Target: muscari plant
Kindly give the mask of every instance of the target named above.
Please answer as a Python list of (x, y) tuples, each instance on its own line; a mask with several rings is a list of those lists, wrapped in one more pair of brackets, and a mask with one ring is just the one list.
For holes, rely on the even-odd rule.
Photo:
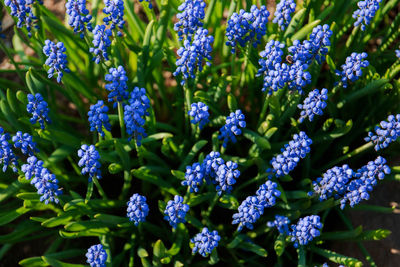
[[(2, 33), (0, 44), (12, 67), (0, 70), (0, 161), (2, 172), (0, 183), (1, 260), (24, 266), (162, 266), (201, 266), (216, 264), (235, 266), (262, 266), (276, 264), (287, 266), (346, 266), (377, 265), (361, 241), (384, 239), (391, 232), (385, 229), (363, 230), (361, 226), (354, 226), (346, 214), (353, 209), (387, 213), (393, 212), (393, 208), (366, 204), (377, 184), (400, 179), (400, 169), (394, 161), (400, 133), (399, 79), (400, 65), (398, 42), (400, 22), (399, 0), (361, 1), (334, 0), (314, 1), (280, 0), (273, 9), (254, 1), (178, 0), (132, 1), (108, 0), (100, 1), (66, 0), (66, 16), (56, 16), (38, 0), (2, 0), (0, 4), (13, 17), (12, 39), (6, 42)], [(331, 248), (332, 242), (356, 242), (365, 257), (358, 259), (335, 252)], [(34, 246), (37, 241), (41, 244), (36, 255), (15, 254), (21, 243)]]

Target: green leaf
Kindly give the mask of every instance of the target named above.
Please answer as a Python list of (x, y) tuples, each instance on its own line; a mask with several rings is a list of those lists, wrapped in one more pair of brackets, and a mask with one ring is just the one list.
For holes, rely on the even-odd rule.
[(6, 188), (0, 192), (0, 202), (4, 201), (5, 200), (16, 193), (20, 188), (23, 185), (17, 180), (12, 183)]
[(6, 225), (7, 224), (13, 221), (29, 211), (31, 210), (24, 207), (20, 207), (20, 208), (8, 212), (4, 215), (0, 217), (0, 226)]
[(362, 232), (357, 238), (358, 241), (363, 241), (380, 240), (384, 239), (387, 237), (391, 234), (391, 231), (386, 229), (378, 229), (374, 230), (371, 230)]
[(196, 154), (209, 142), (205, 140), (201, 140), (196, 143), (195, 144), (182, 162), (180, 166), (179, 165), (179, 170), (184, 170), (186, 166), (190, 164), (190, 163), (193, 159)]
[(16, 97), (14, 93), (9, 89), (7, 89), (7, 100), (9, 105), (11, 109), (14, 113), (19, 113), (19, 110)]
[(244, 250), (252, 252), (258, 255), (263, 257), (267, 257), (268, 255), (267, 251), (265, 249), (258, 245), (252, 242), (248, 241), (247, 241), (239, 244), (238, 247)]
[(256, 144), (259, 148), (263, 150), (266, 149), (268, 150), (271, 149), (271, 146), (267, 138), (265, 138), (259, 135), (259, 134), (248, 129), (243, 129), (243, 136), (251, 141)]
[(223, 195), (219, 200), (219, 205), (225, 208), (231, 209), (234, 210), (238, 208), (239, 207), (239, 203), (237, 199), (232, 195)]
[(313, 246), (308, 249), (328, 259), (333, 262), (337, 263), (338, 264), (342, 264), (349, 267), (360, 267), (362, 266), (362, 262), (354, 258), (346, 256), (340, 254), (326, 249), (321, 249)]
[(179, 195), (178, 191), (170, 184), (161, 178), (154, 175), (150, 174), (149, 170), (144, 167), (140, 167), (139, 169), (135, 169), (131, 170), (132, 174), (136, 177), (140, 179), (151, 183), (156, 185), (170, 193), (174, 195)]
[(74, 210), (70, 211), (69, 211), (55, 217), (50, 218), (40, 224), (44, 227), (51, 228), (61, 225), (65, 225), (68, 223), (77, 216), (81, 214), (78, 211)]
[(141, 143), (143, 144), (159, 140), (166, 138), (173, 137), (173, 134), (165, 132), (161, 132), (159, 133), (155, 133), (157, 134), (150, 135), (147, 137), (142, 139)]
[(93, 217), (99, 221), (109, 224), (113, 224), (116, 225), (129, 222), (129, 219), (126, 217), (117, 216), (113, 215), (105, 214), (97, 214)]
[(40, 195), (39, 197), (38, 193), (34, 192), (22, 192), (24, 193), (20, 193), (16, 195), (19, 198), (23, 200), (36, 201), (40, 201)]
[(141, 247), (139, 247), (137, 251), (137, 253), (140, 258), (144, 258), (149, 256), (148, 252), (143, 248)]
[(155, 244), (154, 243), (153, 252), (154, 256), (158, 257), (159, 258), (164, 258), (165, 256), (165, 247), (162, 241), (161, 240), (157, 240)]
[(226, 247), (230, 249), (235, 248), (241, 243), (248, 238), (247, 237), (247, 236), (243, 234), (240, 234), (236, 236)]
[(340, 240), (344, 239), (347, 240), (351, 240), (359, 236), (362, 232), (362, 226), (358, 226), (356, 229), (348, 231), (327, 232), (323, 232), (320, 237), (323, 240)]
[(288, 38), (289, 37), (293, 34), (304, 17), (306, 12), (306, 8), (304, 8), (296, 12), (289, 24), (284, 34), (284, 39)]
[(184, 180), (185, 178), (185, 173), (181, 171), (175, 170), (171, 170), (172, 175), (179, 179), (180, 180)]
[(85, 267), (85, 265), (78, 264), (74, 264), (66, 263), (62, 262), (50, 257), (46, 256), (42, 256), (43, 261), (47, 263), (53, 267)]
[(26, 72), (26, 83), (31, 94), (35, 95), (37, 93), (43, 93), (43, 92), (45, 89), (45, 85), (38, 79), (37, 79), (33, 73), (33, 72), (32, 68), (28, 68), (30, 69)]
[(215, 194), (214, 192), (206, 192), (208, 193), (196, 194), (192, 194), (188, 200), (187, 203), (190, 207), (193, 207), (198, 205), (206, 201), (210, 201), (214, 198)]
[(105, 223), (101, 221), (91, 220), (91, 221), (71, 222), (64, 226), (64, 227), (67, 231), (74, 232), (85, 231), (95, 229), (107, 228), (110, 225), (107, 223)]
[(211, 253), (210, 257), (210, 261), (209, 259), (208, 264), (213, 265), (219, 262), (219, 258), (218, 255), (217, 250), (215, 247)]
[(235, 112), (237, 109), (237, 102), (235, 96), (231, 93), (229, 93), (227, 97), (227, 99), (228, 107), (231, 112)]
[(274, 245), (274, 249), (278, 257), (280, 257), (283, 253), (285, 249), (285, 236), (282, 234), (281, 233), (275, 241)]
[(320, 24), (320, 20), (316, 20), (314, 21), (309, 23), (302, 28), (298, 31), (291, 37), (291, 41), (300, 40), (304, 39), (313, 29), (315, 27)]
[(123, 171), (123, 166), (121, 164), (115, 163), (111, 163), (108, 167), (109, 173), (112, 174), (116, 174), (122, 171)]
[(55, 163), (60, 161), (63, 160), (70, 155), (70, 154), (75, 153), (76, 150), (75, 149), (71, 147), (66, 145), (62, 145), (53, 152), (46, 161), (47, 162)]

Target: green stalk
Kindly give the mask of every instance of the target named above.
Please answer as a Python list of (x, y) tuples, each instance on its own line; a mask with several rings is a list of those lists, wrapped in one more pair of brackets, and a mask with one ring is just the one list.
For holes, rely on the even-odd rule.
[(325, 170), (339, 163), (356, 155), (364, 152), (369, 149), (373, 147), (373, 143), (371, 142), (369, 142), (357, 148), (351, 152), (346, 154), (339, 158), (324, 166), (322, 169)]
[(3, 42), (0, 42), (0, 47), (4, 52), (10, 60), (12, 64), (13, 64), (16, 70), (18, 75), (23, 83), (25, 84), (25, 80), (24, 76), (21, 71), (18, 65), (14, 60), (12, 55), (5, 46)]
[(107, 199), (107, 197), (103, 189), (98, 181), (99, 180), (95, 177), (93, 177), (93, 183), (95, 184), (98, 191), (101, 197), (105, 200)]
[(188, 113), (190, 109), (191, 103), (191, 92), (188, 86), (186, 82), (183, 86), (184, 91), (185, 103), (185, 122), (186, 128), (185, 130), (188, 135), (189, 131), (190, 118)]
[[(86, 205), (89, 201), (92, 195), (93, 191), (93, 181), (90, 181), (88, 184), (88, 186), (86, 195), (85, 199), (85, 203)], [(94, 179), (96, 179), (95, 177)]]
[(121, 200), (127, 199), (126, 198), (131, 187), (132, 176), (129, 170), (124, 170), (124, 183), (122, 189), (122, 193), (120, 197), (120, 201)]
[(218, 193), (216, 193), (213, 200), (212, 201), (206, 213), (205, 214), (205, 219), (208, 220), (208, 217), (209, 219), (211, 213), (217, 202), (219, 198), (219, 197)]
[(259, 119), (258, 123), (258, 127), (257, 128), (259, 127), (264, 120), (264, 118), (265, 118), (268, 107), (269, 101), (269, 97), (267, 97), (264, 93), (264, 101), (263, 105)]
[(121, 137), (124, 138), (125, 138), (125, 128), (124, 124), (123, 111), (122, 102), (118, 102), (118, 115), (119, 121), (121, 132)]

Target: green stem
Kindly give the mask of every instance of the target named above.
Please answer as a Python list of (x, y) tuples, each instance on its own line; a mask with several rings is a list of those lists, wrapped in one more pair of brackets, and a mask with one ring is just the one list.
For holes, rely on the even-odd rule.
[(129, 170), (124, 170), (124, 183), (122, 188), (122, 192), (120, 198), (122, 200), (126, 199), (127, 196), (131, 187), (132, 175)]
[[(88, 186), (86, 195), (85, 199), (85, 203), (86, 205), (89, 201), (92, 195), (93, 191), (93, 181), (92, 181), (88, 183)], [(95, 178), (94, 178), (92, 179), (97, 179)]]
[(98, 180), (95, 176), (93, 179), (93, 183), (95, 184), (98, 191), (101, 197), (105, 200), (107, 200), (107, 197), (103, 189), (98, 181)]
[(134, 140), (135, 150), (136, 150), (139, 161), (139, 163), (142, 167), (144, 164), (143, 159), (141, 155), (139, 146), (137, 145), (137, 141), (135, 137)]
[(239, 85), (241, 90), (244, 85), (245, 81), (245, 79), (246, 71), (249, 60), (249, 55), (251, 48), (251, 46), (250, 41), (246, 48), (245, 52), (244, 67), (243, 71), (242, 71)]
[(326, 165), (322, 168), (324, 170), (329, 168), (341, 162), (365, 151), (373, 147), (373, 143), (371, 142), (369, 142), (357, 148), (351, 152), (346, 154), (330, 163)]
[(14, 60), (12, 55), (5, 46), (3, 42), (0, 42), (0, 48), (2, 49), (9, 59), (14, 66), (16, 70), (18, 75), (23, 83), (25, 84), (25, 79), (18, 65)]
[(111, 266), (112, 264), (112, 258), (110, 246), (109, 241), (106, 235), (102, 235), (100, 238), (100, 241), (104, 248), (107, 254), (107, 261), (106, 259), (107, 266)]
[(118, 102), (118, 115), (119, 121), (121, 132), (121, 137), (124, 138), (125, 138), (125, 128), (124, 124), (123, 111), (122, 102)]
[(183, 86), (184, 91), (185, 103), (185, 119), (186, 131), (187, 135), (189, 133), (189, 129), (190, 119), (188, 112), (189, 112), (191, 104), (191, 92), (188, 86), (187, 87), (187, 83), (186, 82)]
[(217, 202), (219, 198), (219, 197), (218, 193), (216, 193), (213, 200), (212, 201), (205, 215), (205, 217), (208, 221), (208, 217), (209, 218), (211, 213)]
[(265, 96), (265, 93), (264, 96), (264, 101), (263, 105), (259, 119), (258, 124), (258, 128), (264, 120), (264, 118), (265, 118), (268, 107), (269, 101), (269, 97)]
[(299, 246), (298, 251), (298, 267), (306, 267), (306, 254), (305, 250), (303, 246)]

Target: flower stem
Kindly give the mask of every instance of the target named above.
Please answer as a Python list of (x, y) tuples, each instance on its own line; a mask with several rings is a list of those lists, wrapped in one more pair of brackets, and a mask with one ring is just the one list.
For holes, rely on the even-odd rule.
[(89, 201), (92, 195), (93, 191), (93, 181), (90, 181), (88, 184), (88, 186), (86, 195), (85, 199), (85, 203), (86, 205)]
[(103, 189), (98, 181), (98, 180), (95, 176), (93, 179), (93, 183), (95, 184), (98, 191), (101, 197), (105, 200), (107, 199), (107, 197)]
[(124, 124), (123, 111), (122, 102), (118, 102), (118, 115), (119, 121), (121, 132), (121, 137), (124, 138), (125, 138), (125, 128)]

